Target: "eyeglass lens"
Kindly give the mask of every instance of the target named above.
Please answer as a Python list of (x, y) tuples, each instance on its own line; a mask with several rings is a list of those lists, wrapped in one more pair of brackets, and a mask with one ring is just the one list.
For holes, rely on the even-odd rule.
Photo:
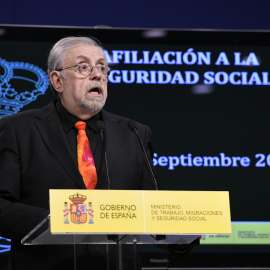
[(107, 76), (109, 71), (109, 67), (106, 65), (100, 65), (92, 66), (88, 64), (82, 64), (84, 65), (79, 65), (78, 68), (79, 68), (79, 72), (83, 75), (90, 75), (93, 71), (94, 68), (97, 68), (99, 72), (103, 73), (102, 74)]

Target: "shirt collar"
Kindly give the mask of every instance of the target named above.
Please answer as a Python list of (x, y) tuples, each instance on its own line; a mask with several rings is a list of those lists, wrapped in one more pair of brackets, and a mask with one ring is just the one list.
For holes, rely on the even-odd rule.
[(89, 127), (97, 133), (98, 133), (98, 131), (95, 124), (96, 122), (97, 121), (101, 119), (101, 115), (100, 112), (89, 119), (87, 120), (83, 120), (79, 119), (75, 116), (68, 112), (59, 99), (58, 100), (56, 103), (56, 107), (62, 126), (65, 132), (69, 131), (70, 129), (74, 128), (75, 123), (78, 121), (82, 121), (86, 122), (88, 127)]

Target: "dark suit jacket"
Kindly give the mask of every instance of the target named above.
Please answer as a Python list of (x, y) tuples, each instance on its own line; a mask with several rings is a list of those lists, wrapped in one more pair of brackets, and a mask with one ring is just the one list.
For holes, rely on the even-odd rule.
[[(55, 101), (43, 108), (23, 112), (0, 119), (0, 236), (12, 239), (11, 264), (9, 269), (73, 269), (73, 255), (74, 251), (72, 246), (23, 246), (19, 243), (24, 236), (49, 214), (49, 189), (86, 189), (77, 167), (76, 157), (72, 156), (66, 141), (55, 107)], [(130, 131), (127, 125), (129, 120), (102, 110), (102, 116), (105, 126), (105, 147), (107, 155), (110, 179), (112, 189), (136, 190), (141, 189), (155, 189), (136, 135)], [(93, 254), (95, 258), (102, 256), (102, 251), (87, 245), (79, 245), (76, 250), (77, 257), (81, 257), (76, 269), (85, 268), (85, 264), (89, 263)], [(141, 136), (150, 160), (153, 154), (150, 129), (146, 126), (138, 124), (138, 131)], [(106, 173), (100, 173), (96, 189), (107, 189)], [(90, 253), (88, 249), (93, 249)], [(81, 263), (82, 268), (78, 267)]]

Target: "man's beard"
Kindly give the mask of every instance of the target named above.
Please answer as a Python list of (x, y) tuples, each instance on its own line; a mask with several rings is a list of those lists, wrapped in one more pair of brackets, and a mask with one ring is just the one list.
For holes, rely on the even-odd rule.
[(84, 96), (81, 102), (81, 106), (82, 108), (87, 110), (93, 115), (97, 114), (103, 108), (105, 104), (106, 100), (104, 97), (91, 97), (87, 99)]

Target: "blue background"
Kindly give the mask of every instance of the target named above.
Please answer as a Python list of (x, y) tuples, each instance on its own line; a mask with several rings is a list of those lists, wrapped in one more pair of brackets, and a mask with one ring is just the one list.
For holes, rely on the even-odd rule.
[(100, 25), (104, 25), (114, 27), (149, 28), (198, 29), (235, 29), (270, 30), (270, 20), (269, 16), (270, 0), (189, 0), (132, 0), (128, 1), (122, 0), (115, 1), (107, 0), (98, 1), (84, 0), (77, 1), (73, 0), (48, 0), (44, 1), (30, 0), (0, 0), (0, 24), (50, 25), (67, 26), (83, 26), (90, 27)]

